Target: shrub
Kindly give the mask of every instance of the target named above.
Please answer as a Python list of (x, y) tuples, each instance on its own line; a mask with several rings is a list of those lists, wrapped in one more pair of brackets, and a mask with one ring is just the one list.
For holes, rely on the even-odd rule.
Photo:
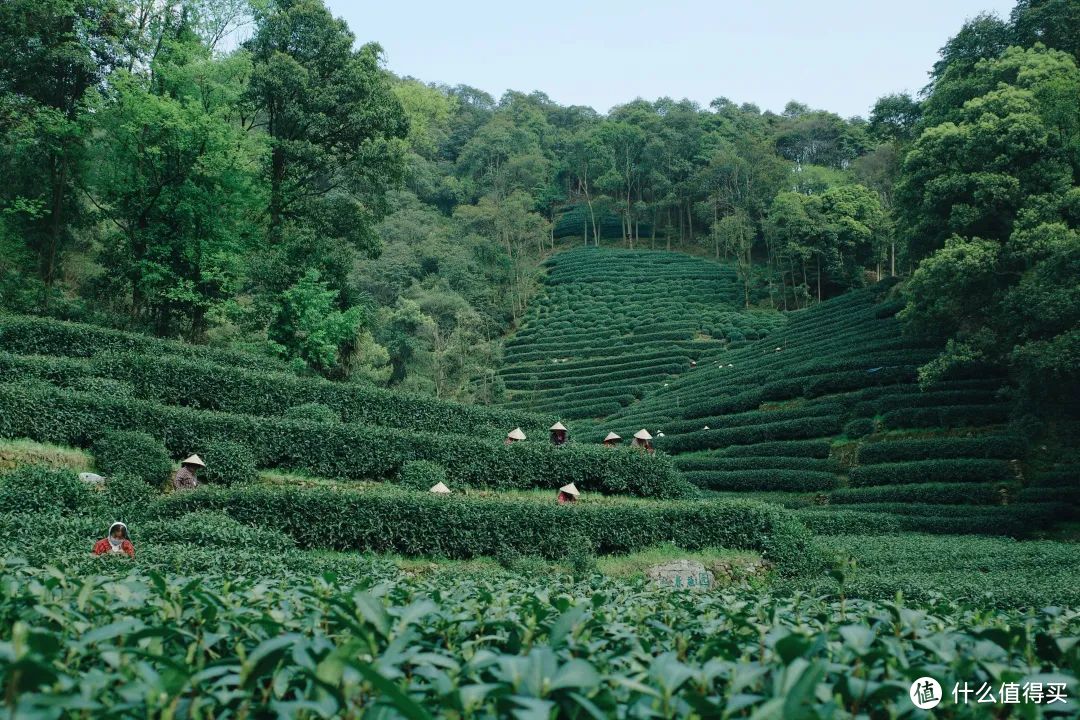
[(875, 422), (869, 418), (857, 418), (847, 423), (844, 428), (844, 434), (850, 438), (860, 438), (873, 433), (875, 430)]
[(860, 534), (874, 535), (895, 533), (901, 531), (901, 523), (896, 517), (884, 512), (868, 512), (856, 510), (831, 510), (807, 509), (799, 512), (797, 516), (811, 532), (821, 535), (837, 535)]
[(195, 545), (270, 552), (279, 552), (296, 546), (292, 537), (271, 529), (251, 526), (240, 523), (223, 513), (210, 511), (185, 514), (165, 521), (150, 521), (140, 525), (140, 537), (158, 542), (185, 543)]
[(0, 508), (9, 513), (55, 513), (66, 515), (86, 511), (96, 505), (97, 499), (94, 489), (88, 484), (80, 480), (76, 474), (67, 470), (59, 470), (30, 465), (25, 466), (0, 476)]
[(275, 529), (291, 535), (300, 547), (381, 552), (460, 558), (507, 555), (512, 549), (522, 556), (542, 551), (554, 560), (564, 556), (561, 543), (551, 545), (551, 538), (584, 537), (594, 552), (605, 554), (626, 553), (669, 541), (689, 551), (712, 547), (725, 547), (763, 551), (784, 575), (820, 570), (824, 561), (806, 529), (787, 512), (775, 506), (743, 501), (654, 501), (632, 500), (559, 506), (551, 500), (493, 497), (435, 496), (391, 488), (373, 491), (282, 488), (260, 486), (245, 488), (209, 488), (163, 497), (154, 508), (162, 520), (198, 510), (220, 510), (243, 524)]
[(837, 476), (829, 472), (789, 470), (743, 470), (741, 471), (689, 471), (685, 473), (686, 478), (699, 487), (715, 490), (743, 490), (766, 491), (776, 490), (793, 491), (808, 491), (830, 489), (836, 487), (838, 480)]
[(110, 351), (123, 351), (162, 356), (178, 354), (195, 359), (206, 359), (234, 366), (268, 369), (280, 369), (284, 366), (274, 359), (236, 351), (163, 340), (143, 335), (114, 330), (92, 325), (28, 316), (22, 316), (0, 313), (0, 342), (8, 351), (17, 353), (81, 357), (88, 357)]
[(203, 446), (203, 459), (206, 464), (200, 475), (207, 482), (226, 486), (251, 484), (257, 481), (258, 473), (254, 456), (250, 449), (244, 444), (227, 440), (207, 441)]
[(398, 480), (400, 484), (413, 490), (426, 491), (440, 482), (446, 482), (446, 471), (440, 464), (423, 460), (415, 460), (404, 463), (399, 473)]
[(732, 444), (753, 444), (765, 441), (822, 437), (836, 434), (840, 428), (839, 418), (832, 416), (786, 420), (763, 424), (738, 427), (703, 430), (676, 436), (669, 436), (657, 441), (657, 447), (672, 453), (719, 448)]
[(192, 410), (137, 401), (115, 400), (40, 385), (0, 384), (0, 437), (24, 437), (80, 446), (103, 429), (120, 430), (144, 428), (164, 438), (167, 447), (179, 455), (218, 440), (238, 441), (253, 450), (257, 466), (303, 470), (319, 476), (389, 478), (408, 460), (428, 460), (443, 465), (451, 482), (479, 487), (554, 489), (573, 481), (584, 491), (637, 495), (645, 497), (680, 497), (692, 491), (664, 454), (645, 455), (627, 448), (617, 449), (580, 445), (553, 448), (546, 442), (523, 442), (506, 447), (500, 442), (386, 428), (286, 420)]
[(853, 469), (849, 475), (851, 486), (908, 484), (913, 483), (992, 482), (1004, 482), (1015, 481), (1015, 477), (1007, 462), (995, 460), (963, 459), (943, 459), (862, 466)]
[(837, 470), (833, 460), (825, 458), (771, 456), (747, 456), (725, 457), (712, 454), (704, 455), (693, 454), (675, 456), (674, 461), (676, 467), (685, 472), (696, 470), (726, 471), (741, 470), (805, 470), (831, 472)]
[(141, 517), (148, 507), (159, 495), (156, 490), (139, 477), (123, 474), (109, 476), (104, 485), (103, 502), (116, 518), (135, 519)]
[(130, 383), (115, 379), (92, 376), (81, 376), (73, 380), (69, 385), (72, 389), (108, 397), (119, 398), (133, 398), (137, 396), (135, 389)]
[(834, 490), (830, 495), (830, 502), (840, 504), (890, 502), (905, 502), (931, 504), (1001, 505), (1009, 490), (1009, 486), (971, 483), (939, 483), (929, 482), (904, 485), (884, 485), (846, 488)]
[(336, 412), (325, 404), (312, 402), (298, 405), (289, 408), (285, 413), (286, 418), (297, 420), (306, 420), (318, 422), (341, 422), (340, 414)]
[[(144, 432), (121, 430), (105, 430), (93, 443), (90, 449), (93, 455), (96, 469), (104, 475), (123, 474), (138, 478), (152, 486), (158, 486), (165, 482), (172, 468), (172, 464), (167, 450), (160, 440)], [(122, 399), (110, 399), (110, 402), (122, 402)]]
[(1010, 436), (988, 435), (973, 438), (951, 437), (879, 441), (861, 446), (858, 453), (858, 461), (861, 465), (912, 460), (956, 458), (980, 458), (1011, 459), (1024, 457), (1026, 450), (1025, 444), (1018, 438)]
[(819, 440), (777, 441), (746, 445), (733, 446), (719, 450), (718, 454), (727, 457), (760, 456), (774, 456), (820, 458), (828, 458), (831, 451), (831, 440), (827, 439)]
[(920, 408), (903, 408), (886, 412), (881, 419), (887, 428), (909, 428), (975, 426), (997, 424), (1007, 421), (1010, 408), (1006, 405), (963, 405), (955, 406)]

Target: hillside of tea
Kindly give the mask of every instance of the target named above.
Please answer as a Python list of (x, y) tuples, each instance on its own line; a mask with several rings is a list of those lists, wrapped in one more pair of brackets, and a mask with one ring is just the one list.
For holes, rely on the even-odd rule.
[(547, 261), (543, 287), (520, 328), (505, 342), (504, 363), (499, 373), (507, 389), (506, 407), (557, 415), (561, 418), (599, 418), (612, 414), (689, 369), (699, 359), (762, 337), (785, 321), (780, 313), (744, 312), (741, 287), (733, 267), (680, 253), (581, 248), (557, 254)]
[(695, 486), (719, 496), (760, 498), (797, 508), (803, 521), (821, 533), (885, 533), (903, 530), (946, 533), (1031, 534), (1076, 517), (1080, 494), (1068, 457), (1046, 451), (1009, 420), (1013, 407), (1006, 379), (982, 365), (928, 385), (920, 385), (916, 371), (939, 351), (939, 343), (904, 335), (895, 315), (901, 307), (887, 282), (788, 315), (788, 323), (760, 341), (718, 355), (603, 422), (588, 435), (595, 440), (611, 429), (625, 436), (644, 426), (657, 435), (656, 447), (672, 455), (676, 465)]

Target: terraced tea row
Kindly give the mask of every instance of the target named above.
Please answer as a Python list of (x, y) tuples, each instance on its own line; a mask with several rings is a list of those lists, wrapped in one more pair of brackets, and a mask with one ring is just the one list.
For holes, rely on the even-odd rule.
[(619, 410), (714, 354), (763, 336), (784, 322), (778, 313), (748, 313), (740, 310), (741, 290), (731, 267), (681, 254), (646, 251), (601, 250), (596, 248), (567, 251), (549, 260), (544, 292), (532, 304), (524, 324), (505, 344), (503, 378), (509, 397), (507, 407), (553, 414), (565, 419), (603, 417)]
[[(149, 432), (175, 460), (231, 442), (258, 468), (295, 470), (333, 478), (399, 481), (409, 465), (419, 461), (438, 464), (453, 487), (554, 489), (572, 481), (585, 492), (671, 497), (686, 495), (689, 488), (666, 458), (600, 447), (552, 447), (545, 436), (552, 419), (511, 410), (457, 404), (415, 395), (267, 370), (236, 367), (213, 362), (227, 357), (162, 341), (149, 342), (144, 337), (66, 323), (2, 315), (0, 325), (0, 437), (21, 438), (86, 448), (108, 431)], [(517, 425), (528, 430), (530, 440), (504, 448), (503, 437)], [(94, 351), (99, 336), (108, 340), (100, 351)], [(29, 350), (53, 354), (18, 354)]]
[(674, 455), (676, 466), (698, 487), (727, 495), (758, 496), (799, 508), (811, 526), (821, 532), (881, 532), (892, 531), (1027, 533), (1074, 515), (1076, 496), (1059, 470), (1035, 475), (1027, 464), (1030, 449), (1022, 436), (1009, 425), (1010, 411), (1002, 378), (976, 365), (924, 389), (917, 384), (917, 369), (935, 355), (936, 343), (904, 337), (894, 315), (900, 305), (889, 299), (890, 284), (885, 283), (829, 301), (810, 310), (792, 313), (787, 326), (759, 342), (718, 355), (600, 424), (587, 438), (595, 441), (611, 430), (624, 434), (645, 426), (657, 435), (656, 447)]

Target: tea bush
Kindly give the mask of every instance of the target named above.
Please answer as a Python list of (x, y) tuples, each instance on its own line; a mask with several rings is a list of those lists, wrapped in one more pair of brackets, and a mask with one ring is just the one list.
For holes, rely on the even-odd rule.
[(69, 471), (35, 466), (25, 466), (0, 475), (0, 512), (11, 513), (34, 513), (45, 512), (63, 515), (75, 513), (93, 506), (97, 499), (92, 486), (78, 479), (77, 475)]
[(166, 446), (180, 457), (220, 439), (243, 444), (253, 452), (257, 466), (295, 469), (326, 477), (392, 479), (405, 462), (425, 459), (442, 465), (452, 483), (477, 487), (554, 489), (573, 481), (584, 491), (657, 497), (681, 497), (692, 490), (665, 456), (640, 454), (631, 450), (581, 445), (553, 448), (545, 441), (529, 441), (506, 447), (500, 442), (386, 428), (286, 420), (196, 410), (136, 401), (106, 398), (34, 384), (0, 384), (0, 437), (27, 437), (41, 441), (81, 446), (105, 430), (145, 429), (165, 439)]
[(323, 403), (308, 402), (288, 408), (285, 412), (284, 417), (295, 420), (305, 420), (317, 422), (335, 422), (341, 420), (341, 415)]
[(241, 485), (253, 483), (259, 478), (254, 456), (250, 449), (243, 444), (226, 440), (207, 441), (202, 446), (202, 458), (207, 465), (200, 474), (201, 479), (212, 484), (225, 485)]
[(397, 481), (402, 485), (414, 490), (427, 491), (435, 485), (441, 482), (445, 483), (447, 479), (445, 469), (436, 463), (422, 460), (404, 462)]
[[(530, 707), (545, 717), (616, 717), (628, 707), (654, 717), (703, 717), (737, 705), (744, 714), (766, 715), (798, 707), (810, 717), (911, 715), (908, 687), (928, 666), (945, 689), (964, 682), (992, 687), (1029, 678), (1065, 683), (1071, 704), (1079, 646), (1054, 640), (1072, 635), (1072, 613), (1003, 608), (990, 615), (966, 598), (991, 597), (1004, 603), (1030, 600), (1051, 585), (1002, 582), (1002, 574), (910, 574), (898, 582), (895, 576), (869, 570), (849, 578), (846, 590), (885, 598), (883, 602), (835, 598), (836, 582), (824, 578), (810, 595), (770, 594), (742, 587), (705, 594), (657, 593), (640, 584), (509, 577), (495, 583), (476, 579), (395, 581), (385, 568), (368, 567), (365, 582), (345, 583), (336, 572), (321, 580), (283, 566), (275, 579), (242, 572), (163, 577), (128, 571), (111, 583), (75, 575), (59, 582), (46, 571), (0, 560), (0, 614), (21, 651), (19, 683), (8, 686), (22, 716), (55, 716), (55, 708), (78, 708), (89, 717), (160, 717), (174, 709), (210, 717), (460, 717), (511, 717)], [(211, 557), (241, 569), (249, 555), (191, 552), (189, 562), (207, 564)], [(315, 569), (338, 567), (341, 575), (358, 574), (359, 564), (312, 559)], [(922, 583), (919, 602), (896, 599), (897, 588)], [(118, 573), (124, 562), (98, 559), (97, 571)], [(836, 544), (836, 554), (860, 552), (853, 543)], [(1055, 602), (1075, 596), (1059, 581)], [(940, 717), (965, 717), (945, 703)], [(874, 557), (870, 537), (860, 557)], [(744, 674), (748, 657), (757, 657), (749, 675)], [(131, 644), (149, 640), (152, 653)], [(138, 662), (102, 662), (135, 656)], [(930, 594), (939, 587), (951, 601)], [(913, 552), (911, 564), (924, 566)]]
[(995, 460), (969, 459), (944, 459), (940, 460), (915, 461), (861, 466), (853, 469), (850, 474), (850, 481), (853, 486), (870, 485), (884, 485), (929, 482), (1002, 482), (1015, 481), (1016, 477), (1006, 462)]
[[(104, 423), (96, 426), (102, 430), (89, 448), (94, 458), (95, 468), (103, 475), (123, 474), (132, 477), (136, 477), (155, 487), (165, 483), (172, 468), (172, 462), (166, 449), (162, 442), (148, 433), (135, 430), (108, 429), (110, 424)], [(107, 403), (121, 403), (125, 401), (120, 398), (108, 398)], [(82, 437), (94, 435), (93, 428), (87, 428)]]
[(174, 494), (160, 501), (155, 511), (163, 520), (199, 510), (221, 511), (243, 524), (277, 530), (291, 535), (300, 547), (383, 552), (456, 558), (495, 557), (511, 548), (523, 556), (565, 547), (565, 539), (578, 536), (587, 538), (595, 554), (625, 553), (670, 541), (690, 551), (714, 546), (764, 551), (782, 573), (803, 573), (822, 568), (822, 557), (814, 550), (810, 534), (786, 512), (774, 506), (742, 501), (624, 501), (616, 503), (581, 502), (561, 507), (552, 498), (544, 500), (454, 495), (446, 496), (392, 490), (356, 491), (260, 487), (220, 489), (208, 487), (192, 492)]

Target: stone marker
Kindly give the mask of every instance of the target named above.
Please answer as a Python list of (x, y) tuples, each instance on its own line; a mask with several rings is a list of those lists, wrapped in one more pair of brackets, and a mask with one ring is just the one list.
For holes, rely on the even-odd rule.
[(715, 586), (715, 580), (713, 573), (707, 570), (702, 563), (686, 559), (673, 561), (652, 566), (646, 572), (647, 577), (661, 587), (671, 589), (709, 590)]
[(102, 476), (88, 472), (79, 473), (79, 479), (82, 481), (93, 484), (101, 484), (106, 479)]

